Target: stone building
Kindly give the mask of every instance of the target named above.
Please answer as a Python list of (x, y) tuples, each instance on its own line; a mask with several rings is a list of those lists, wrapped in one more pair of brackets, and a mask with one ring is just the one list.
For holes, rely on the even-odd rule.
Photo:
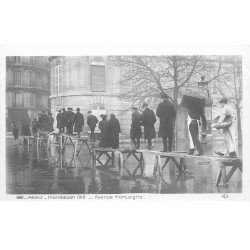
[(32, 120), (38, 117), (38, 113), (41, 113), (42, 110), (49, 111), (49, 96), (50, 92), (49, 65), (48, 57), (38, 56), (34, 57), (19, 56), (6, 57), (6, 127), (7, 132), (12, 130), (13, 125), (17, 126), (20, 135), (26, 127), (30, 127)]
[(86, 123), (87, 113), (90, 109), (95, 116), (100, 120), (100, 115), (105, 114), (109, 116), (112, 112), (116, 115), (120, 122), (122, 133), (124, 135), (128, 135), (130, 123), (130, 118), (129, 105), (121, 101), (119, 97), (122, 92), (120, 85), (117, 85), (121, 76), (121, 70), (111, 64), (108, 57), (75, 56), (56, 56), (50, 57), (51, 73), (51, 93), (50, 97), (51, 103), (51, 111), (54, 117), (56, 116), (58, 110), (64, 107), (71, 107), (75, 110), (79, 107), (85, 118), (84, 134), (89, 130)]

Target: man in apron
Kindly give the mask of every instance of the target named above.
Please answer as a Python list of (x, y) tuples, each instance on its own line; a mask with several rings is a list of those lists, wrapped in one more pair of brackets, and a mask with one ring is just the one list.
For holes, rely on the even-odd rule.
[(231, 116), (232, 123), (231, 124), (228, 128), (223, 128), (223, 132), (224, 138), (225, 140), (223, 146), (218, 150), (220, 151), (214, 151), (216, 154), (223, 157), (223, 156), (227, 156), (227, 154), (231, 157), (235, 158), (237, 157), (236, 150), (236, 119), (234, 113), (233, 108), (228, 105), (228, 100), (225, 98), (224, 98), (220, 100), (219, 103), (222, 109), (221, 110), (220, 118), (219, 119), (216, 125), (221, 125), (226, 117), (227, 116)]

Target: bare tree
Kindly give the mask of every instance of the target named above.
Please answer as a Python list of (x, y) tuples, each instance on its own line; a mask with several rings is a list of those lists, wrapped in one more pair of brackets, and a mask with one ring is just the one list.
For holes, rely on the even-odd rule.
[(152, 105), (155, 104), (161, 93), (167, 93), (170, 97), (177, 108), (179, 104), (179, 99), (183, 91), (180, 91), (186, 86), (188, 86), (198, 82), (201, 75), (206, 75), (206, 72), (210, 72), (211, 77), (210, 77), (209, 82), (219, 77), (220, 76), (221, 62), (218, 57), (217, 61), (219, 64), (215, 64), (205, 56), (197, 56), (126, 56), (112, 57), (111, 60), (114, 64), (122, 68), (122, 80), (118, 83), (123, 86), (124, 90), (121, 97), (131, 102), (132, 104), (137, 103), (139, 105), (146, 101)]

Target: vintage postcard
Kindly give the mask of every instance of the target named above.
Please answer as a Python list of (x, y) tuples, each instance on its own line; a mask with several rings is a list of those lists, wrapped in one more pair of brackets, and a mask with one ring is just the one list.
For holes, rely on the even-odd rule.
[(113, 48), (59, 47), (11, 47), (1, 46), (0, 51), (1, 109), (1, 155), (0, 178), (0, 200), (11, 200), (153, 200), (249, 200), (250, 181), (247, 166), (249, 147), (249, 118), (248, 114), (249, 102), (249, 82), (250, 50), (248, 46), (222, 47), (203, 47), (131, 48), (117, 47)]

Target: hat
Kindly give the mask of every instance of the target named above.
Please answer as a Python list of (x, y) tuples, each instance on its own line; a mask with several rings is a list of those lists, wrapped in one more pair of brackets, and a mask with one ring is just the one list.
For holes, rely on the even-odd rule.
[(149, 104), (145, 103), (141, 106), (144, 108), (144, 107), (148, 107), (148, 105)]
[(227, 104), (228, 103), (228, 99), (224, 97), (225, 98), (222, 98), (219, 102), (219, 103), (223, 103)]
[(136, 107), (132, 107), (133, 110), (138, 110), (138, 108)]

